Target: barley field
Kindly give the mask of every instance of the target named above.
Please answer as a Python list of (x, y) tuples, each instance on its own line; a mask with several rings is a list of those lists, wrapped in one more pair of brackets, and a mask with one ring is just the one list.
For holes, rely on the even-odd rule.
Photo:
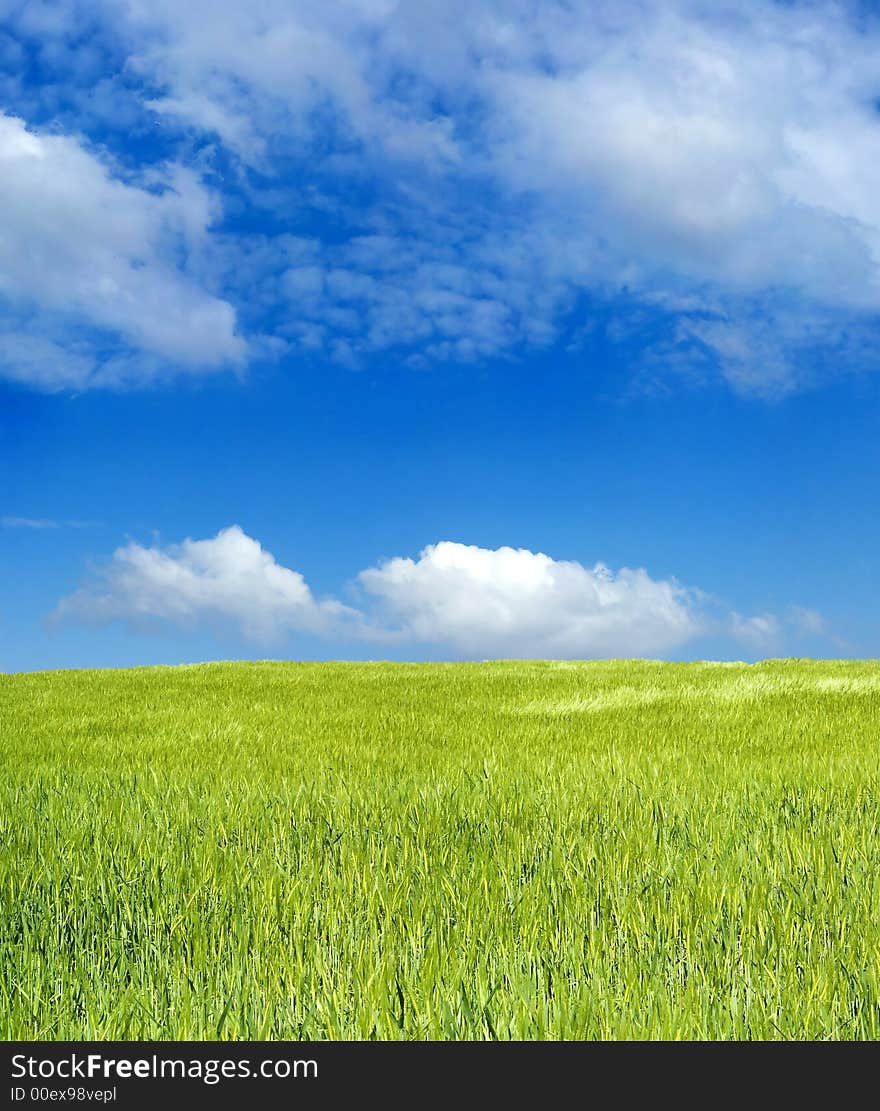
[(785, 660), (756, 664), (567, 663), (531, 662), (438, 665), (258, 663), (0, 676), (0, 959), (0, 1036), (6, 1039), (869, 1039), (880, 1035), (880, 663)]

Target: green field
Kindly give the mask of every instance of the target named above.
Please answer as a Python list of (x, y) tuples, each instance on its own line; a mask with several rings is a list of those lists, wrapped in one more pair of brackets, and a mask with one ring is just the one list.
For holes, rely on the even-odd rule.
[(880, 1033), (880, 663), (788, 661), (759, 664), (517, 663), (435, 665), (269, 663), (0, 676), (0, 888), (0, 1037), (49, 1039), (876, 1038)]

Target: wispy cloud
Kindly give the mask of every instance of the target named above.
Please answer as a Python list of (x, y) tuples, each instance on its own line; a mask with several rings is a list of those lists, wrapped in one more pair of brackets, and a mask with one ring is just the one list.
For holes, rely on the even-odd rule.
[(827, 623), (822, 614), (815, 610), (801, 606), (792, 606), (788, 612), (787, 617), (790, 624), (804, 634), (813, 635), (821, 635), (827, 632)]
[(40, 518), (31, 518), (15, 516), (0, 516), (0, 526), (7, 528), (18, 528), (39, 530), (50, 529), (54, 529), (59, 527), (59, 522), (50, 519)]
[(749, 617), (744, 617), (738, 613), (732, 612), (728, 620), (730, 633), (734, 638), (755, 651), (768, 651), (778, 644), (781, 631), (781, 625), (779, 619), (773, 614), (766, 613)]
[(79, 529), (93, 527), (96, 522), (79, 520), (57, 520), (45, 518), (34, 518), (10, 515), (0, 516), (0, 527), (39, 530), (64, 528)]

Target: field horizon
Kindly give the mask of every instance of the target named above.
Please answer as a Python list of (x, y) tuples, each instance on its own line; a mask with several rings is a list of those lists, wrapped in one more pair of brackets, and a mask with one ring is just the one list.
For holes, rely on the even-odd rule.
[(830, 657), (788, 655), (784, 656), (769, 656), (754, 660), (699, 658), (688, 660), (669, 660), (647, 656), (589, 658), (493, 657), (477, 660), (456, 658), (429, 660), (405, 660), (380, 658), (362, 659), (339, 657), (320, 659), (273, 657), (246, 659), (234, 658), (173, 663), (107, 665), (98, 667), (63, 667), (26, 669), (15, 671), (0, 671), (0, 677), (18, 677), (68, 674), (167, 671), (200, 668), (266, 666), (380, 666), (410, 668), (459, 667), (465, 668), (499, 664), (514, 665), (531, 664), (551, 666), (629, 665), (640, 664), (677, 668), (705, 666), (755, 668), (770, 664), (863, 665), (880, 665), (880, 657)]
[(480, 663), (238, 662), (0, 674), (0, 863), (3, 1038), (10, 1039), (673, 1039), (876, 1038), (880, 1033), (880, 662), (785, 659), (758, 662), (498, 661)]

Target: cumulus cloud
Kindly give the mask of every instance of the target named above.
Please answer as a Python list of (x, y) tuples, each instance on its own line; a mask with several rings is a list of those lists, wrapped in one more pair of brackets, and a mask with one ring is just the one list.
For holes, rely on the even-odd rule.
[(380, 600), (382, 613), (405, 636), (416, 641), (449, 644), (462, 654), (511, 657), (632, 656), (663, 654), (699, 634), (700, 621), (687, 591), (675, 582), (654, 580), (643, 570), (623, 569), (615, 573), (600, 563), (589, 569), (573, 561), (557, 561), (541, 553), (509, 548), (491, 550), (446, 541), (423, 549), (418, 559), (394, 558), (357, 576), (366, 591)]
[(278, 643), (298, 633), (342, 641), (444, 651), (461, 658), (583, 658), (665, 656), (707, 636), (745, 644), (756, 653), (776, 647), (785, 625), (800, 634), (827, 632), (823, 619), (815, 611), (793, 606), (782, 621), (773, 614), (745, 617), (735, 611), (728, 612), (706, 593), (669, 579), (654, 579), (643, 569), (612, 570), (600, 562), (591, 567), (523, 549), (488, 549), (447, 541), (427, 546), (416, 558), (395, 557), (361, 571), (353, 581), (356, 604), (345, 604), (332, 597), (317, 599), (301, 573), (284, 566), (238, 526), (230, 526), (213, 537), (164, 547), (127, 543), (86, 583), (58, 604), (51, 623), (76, 622), (99, 626), (122, 621), (138, 632), (169, 625), (188, 631), (207, 629), (221, 635), (238, 635), (258, 643)]
[(255, 641), (270, 642), (292, 632), (321, 633), (343, 625), (354, 613), (336, 600), (316, 600), (301, 574), (278, 564), (270, 553), (235, 525), (206, 540), (188, 540), (170, 548), (145, 547), (133, 542), (116, 550), (108, 566), (90, 583), (61, 601), (54, 616), (55, 621), (74, 620), (100, 625), (120, 621), (145, 628), (160, 620), (188, 629), (204, 626), (217, 630), (232, 629)]
[(80, 387), (123, 375), (124, 357), (108, 358), (106, 349), (116, 347), (150, 361), (152, 377), (159, 362), (173, 371), (211, 368), (241, 361), (245, 344), (236, 334), (235, 311), (229, 303), (209, 293), (178, 264), (180, 252), (196, 251), (212, 217), (212, 201), (189, 170), (174, 166), (155, 178), (153, 189), (114, 178), (106, 164), (70, 136), (33, 131), (20, 119), (0, 112), (0, 303), (4, 306), (7, 325), (0, 335), (0, 375), (44, 388)]
[(645, 571), (623, 569), (615, 573), (600, 564), (590, 568), (524, 550), (489, 550), (446, 541), (426, 548), (417, 559), (397, 558), (361, 572), (356, 581), (375, 604), (362, 613), (333, 599), (317, 601), (300, 573), (280, 565), (253, 539), (235, 525), (206, 540), (189, 540), (170, 548), (145, 547), (133, 542), (117, 550), (106, 568), (57, 607), (56, 620), (76, 620), (99, 625), (119, 620), (142, 627), (161, 621), (184, 627), (234, 628), (248, 638), (262, 642), (295, 632), (444, 646), (463, 656), (634, 656), (667, 652), (701, 633), (701, 621), (693, 596), (675, 582), (653, 580)]

